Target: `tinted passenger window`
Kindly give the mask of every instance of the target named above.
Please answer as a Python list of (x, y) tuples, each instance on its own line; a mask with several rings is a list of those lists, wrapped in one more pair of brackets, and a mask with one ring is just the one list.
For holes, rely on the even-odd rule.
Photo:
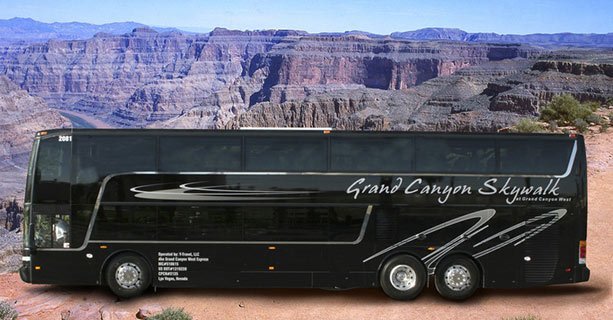
[(74, 170), (75, 184), (73, 188), (73, 201), (83, 203), (93, 203), (97, 194), (100, 182), (109, 174), (122, 173), (138, 171), (156, 171), (155, 152), (156, 139), (152, 137), (132, 136), (82, 136), (74, 140), (75, 148), (74, 147), (75, 157)]
[(97, 213), (95, 224), (92, 235), (92, 239), (101, 240), (155, 240), (156, 232), (156, 219), (157, 207), (117, 206), (102, 206)]
[(567, 168), (572, 150), (573, 145), (573, 141), (537, 140), (503, 140), (499, 141), (500, 153), (500, 171), (504, 174), (536, 174), (540, 175), (551, 174), (563, 174)]
[(492, 140), (480, 139), (454, 138), (416, 138), (416, 169), (418, 172), (433, 173), (489, 173), (494, 172), (496, 164), (495, 157), (495, 145)]
[(246, 158), (246, 171), (325, 171), (327, 167), (326, 139), (322, 138), (282, 137), (278, 138), (245, 138)]
[(251, 208), (245, 208), (244, 237), (246, 241), (328, 241), (328, 220), (331, 209), (325, 208), (293, 208), (279, 207), (275, 208), (267, 207), (255, 207)]
[(125, 136), (112, 137), (108, 136), (90, 136), (88, 137), (81, 137), (75, 141), (76, 159), (76, 183), (89, 183), (101, 180), (106, 176), (110, 174), (138, 171), (155, 171), (155, 137)]
[(407, 172), (412, 170), (413, 146), (411, 139), (407, 138), (339, 138), (331, 138), (331, 171), (394, 172)]
[(168, 172), (195, 171), (221, 171), (226, 170), (236, 171), (240, 170), (241, 162), (241, 138), (227, 137), (160, 137), (160, 170)]
[(358, 239), (365, 216), (366, 208), (335, 208), (331, 209), (330, 218), (330, 241), (344, 241), (342, 242), (354, 241)]
[(160, 207), (159, 211), (157, 232), (158, 236), (158, 240), (181, 240), (204, 241), (242, 241), (242, 213), (234, 207), (221, 207), (189, 206), (187, 207)]

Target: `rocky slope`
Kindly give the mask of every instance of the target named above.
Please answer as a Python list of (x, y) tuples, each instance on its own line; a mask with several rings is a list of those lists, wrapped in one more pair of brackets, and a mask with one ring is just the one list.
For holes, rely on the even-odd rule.
[(41, 130), (49, 128), (54, 128), (71, 125), (70, 123), (55, 110), (49, 109), (43, 99), (29, 95), (26, 91), (21, 89), (7, 78), (0, 75), (0, 120), (0, 171), (24, 171), (30, 150), (33, 137), (35, 132)]
[[(21, 258), (23, 246), (22, 241), (22, 234), (14, 231), (10, 232), (2, 225), (0, 228), (0, 274), (17, 272), (22, 263)], [(4, 209), (0, 209), (0, 216), (3, 213)]]

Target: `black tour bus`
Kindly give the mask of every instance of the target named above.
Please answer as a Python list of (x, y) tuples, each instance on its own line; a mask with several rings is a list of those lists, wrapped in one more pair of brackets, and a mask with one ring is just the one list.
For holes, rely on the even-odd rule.
[(362, 287), (381, 287), (386, 294), (395, 299), (413, 299), (428, 285), (433, 285), (443, 297), (460, 300), (471, 296), (477, 288), (516, 288), (587, 281), (590, 273), (586, 266), (587, 190), (585, 146), (581, 135), (376, 132), (352, 132), (328, 130), (127, 130), (59, 129), (40, 132), (36, 135), (28, 171), (25, 211), (24, 253), (20, 276), (27, 283), (71, 285), (107, 285), (119, 297), (133, 297), (150, 287), (284, 287), (344, 289)]

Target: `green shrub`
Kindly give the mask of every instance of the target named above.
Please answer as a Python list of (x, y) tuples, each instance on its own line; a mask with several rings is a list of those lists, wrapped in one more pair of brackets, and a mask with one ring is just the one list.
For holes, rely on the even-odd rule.
[(597, 111), (600, 108), (601, 104), (595, 101), (590, 101), (582, 104), (584, 106), (588, 109), (592, 111), (593, 112)]
[(547, 122), (551, 121), (555, 121), (560, 125), (572, 124), (575, 119), (585, 119), (595, 111), (599, 107), (598, 103), (590, 102), (582, 104), (571, 95), (569, 94), (566, 94), (554, 97), (552, 101), (541, 111), (540, 119)]
[(579, 132), (586, 132), (588, 128), (589, 124), (583, 119), (579, 118), (577, 119), (575, 119), (573, 123), (576, 128)]
[(546, 132), (546, 130), (543, 126), (543, 125), (536, 121), (528, 118), (524, 118), (520, 120), (519, 120), (517, 124), (513, 127), (512, 131), (514, 132), (527, 133), (537, 133)]
[(585, 119), (585, 120), (587, 123), (591, 123), (598, 124), (596, 125), (602, 124), (603, 120), (604, 119), (600, 116), (592, 113), (593, 114), (588, 115)]
[(6, 301), (0, 301), (0, 320), (13, 320), (17, 319), (18, 315), (18, 312), (13, 308), (12, 304)]
[(609, 127), (609, 124), (607, 123), (602, 123), (600, 129), (600, 133), (606, 133)]
[(162, 312), (151, 317), (146, 318), (148, 319), (153, 320), (192, 320), (192, 316), (187, 313), (181, 308), (167, 308), (162, 311)]

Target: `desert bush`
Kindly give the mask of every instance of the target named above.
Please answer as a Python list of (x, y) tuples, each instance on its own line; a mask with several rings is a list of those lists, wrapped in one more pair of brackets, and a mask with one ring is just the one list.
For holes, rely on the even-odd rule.
[(607, 123), (602, 123), (600, 129), (600, 133), (606, 133), (609, 127), (609, 124)]
[(599, 102), (595, 101), (589, 101), (582, 104), (582, 105), (593, 112), (597, 111), (601, 106), (601, 105)]
[(566, 94), (554, 97), (552, 101), (541, 111), (540, 119), (547, 122), (554, 121), (559, 125), (565, 125), (573, 123), (575, 119), (581, 119), (585, 120), (588, 116), (592, 115), (594, 111), (598, 109), (599, 104), (594, 102), (581, 103), (569, 94)]
[(601, 116), (592, 113), (585, 118), (585, 121), (588, 123), (593, 123), (599, 125), (603, 123), (603, 119)]
[(13, 308), (12, 304), (6, 301), (0, 301), (0, 320), (13, 320), (17, 319), (18, 315), (18, 312)]
[(192, 316), (187, 313), (181, 308), (167, 308), (162, 311), (162, 312), (151, 317), (146, 318), (152, 320), (192, 320)]
[(545, 132), (546, 130), (541, 123), (538, 122), (532, 119), (526, 118), (522, 118), (524, 119), (519, 120), (517, 124), (513, 127), (512, 132), (527, 133), (536, 133)]
[(574, 120), (573, 124), (579, 132), (586, 132), (588, 128), (589, 124), (583, 119), (579, 118)]

